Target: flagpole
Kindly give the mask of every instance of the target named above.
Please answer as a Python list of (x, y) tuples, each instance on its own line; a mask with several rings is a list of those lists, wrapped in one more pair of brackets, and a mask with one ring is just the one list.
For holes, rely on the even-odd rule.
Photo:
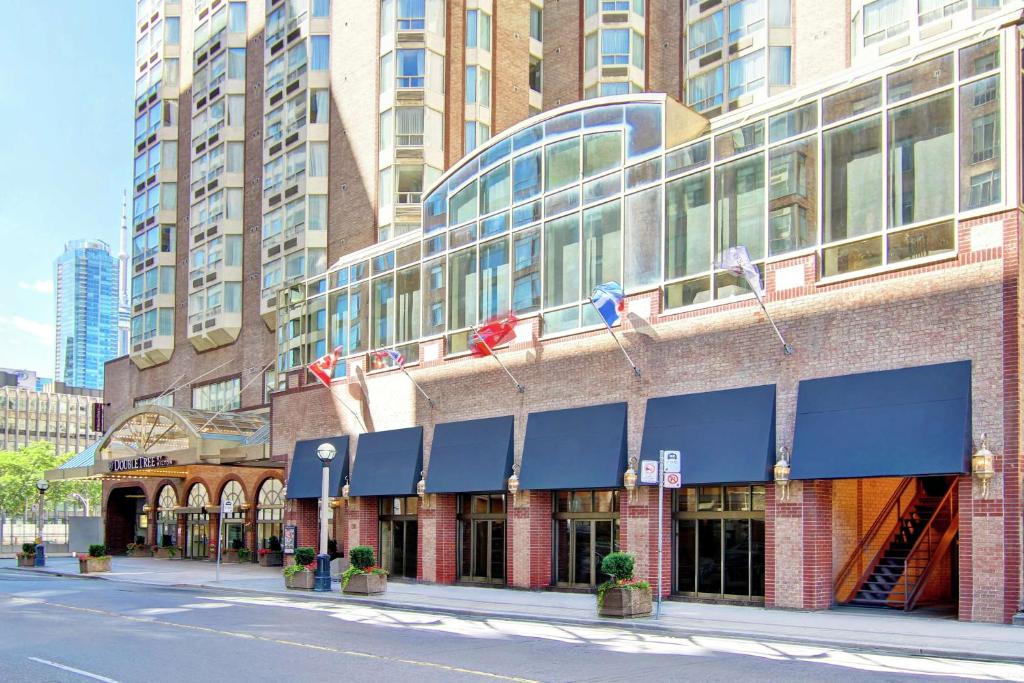
[(521, 384), (520, 384), (504, 364), (497, 356), (489, 345), (478, 332), (477, 330), (474, 330), (471, 339), (475, 339), (478, 343), (482, 344), (488, 351), (490, 356), (494, 358), (500, 366), (514, 383), (519, 393), (524, 393), (525, 387)]
[[(635, 364), (624, 347), (621, 342), (615, 334), (612, 328), (605, 319), (603, 315), (601, 317), (607, 330), (616, 342), (638, 378), (641, 376), (641, 371)], [(600, 316), (600, 311), (592, 297), (591, 299), (591, 303)]]
[(431, 408), (435, 407), (435, 404), (429, 396), (422, 388), (419, 384), (407, 371), (403, 365), (400, 369), (412, 383), (419, 392), (427, 401)]
[(784, 355), (791, 355), (793, 351), (792, 347), (788, 344), (767, 309), (760, 293), (757, 288), (752, 288), (754, 294), (757, 300), (783, 346)]

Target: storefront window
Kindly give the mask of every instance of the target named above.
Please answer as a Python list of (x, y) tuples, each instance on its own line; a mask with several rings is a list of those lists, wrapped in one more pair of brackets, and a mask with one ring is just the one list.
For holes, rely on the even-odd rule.
[(501, 494), (467, 494), (459, 497), (458, 521), (458, 568), (460, 580), (465, 581), (502, 584), (505, 580), (506, 546), (507, 532), (505, 495)]
[(606, 555), (619, 550), (619, 491), (587, 490), (583, 491), (560, 491), (554, 493), (554, 513), (553, 582), (556, 586), (571, 588), (592, 588), (605, 580), (600, 571), (600, 563)]
[(761, 603), (764, 595), (765, 501), (765, 485), (731, 485), (723, 486), (688, 487), (678, 491), (675, 498), (676, 542), (676, 592), (686, 595)]

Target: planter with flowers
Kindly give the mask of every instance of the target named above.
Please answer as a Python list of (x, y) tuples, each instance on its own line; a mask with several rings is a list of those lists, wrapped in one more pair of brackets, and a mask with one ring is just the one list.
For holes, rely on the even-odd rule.
[(301, 547), (296, 549), (294, 556), (294, 564), (284, 567), (283, 571), (286, 587), (292, 589), (312, 590), (314, 588), (315, 556), (314, 548), (309, 547)]
[(107, 572), (111, 571), (111, 557), (107, 554), (107, 550), (105, 546), (101, 544), (89, 545), (89, 555), (78, 556), (80, 572), (81, 574)]
[(17, 553), (17, 567), (35, 567), (36, 543), (22, 543), (22, 552)]
[(601, 572), (612, 577), (597, 588), (597, 603), (600, 616), (624, 618), (649, 615), (652, 610), (652, 592), (649, 582), (633, 578), (634, 558), (630, 553), (614, 552), (604, 557), (601, 564)]
[(240, 539), (233, 539), (231, 542), (231, 547), (223, 551), (222, 562), (225, 563), (239, 563), (243, 561), (241, 557), (243, 549), (248, 557), (248, 550), (244, 548), (243, 541)]
[(150, 546), (143, 544), (129, 543), (126, 548), (126, 555), (134, 557), (153, 557), (153, 551)]
[(378, 594), (386, 591), (387, 585), (387, 572), (382, 568), (375, 565), (374, 550), (368, 546), (356, 546), (350, 550), (350, 565), (342, 575), (342, 592), (349, 594), (366, 595)]
[(171, 559), (180, 557), (180, 552), (178, 548), (172, 545), (166, 545), (158, 548), (154, 548), (153, 556), (157, 558), (166, 559)]
[(283, 562), (283, 555), (280, 541), (277, 536), (270, 536), (265, 547), (258, 548), (257, 554), (260, 566), (268, 567), (273, 566), (282, 566)]

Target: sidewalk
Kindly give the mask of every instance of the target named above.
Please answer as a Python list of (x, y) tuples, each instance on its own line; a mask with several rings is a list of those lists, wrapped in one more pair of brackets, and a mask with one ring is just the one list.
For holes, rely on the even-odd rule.
[[(1020, 662), (1024, 662), (1024, 627), (959, 622), (953, 619), (907, 615), (896, 611), (849, 610), (809, 612), (665, 601), (660, 619), (609, 620), (597, 618), (593, 595), (391, 582), (385, 595), (368, 598), (344, 596), (337, 590), (329, 594), (285, 590), (279, 568), (265, 568), (254, 565), (222, 565), (220, 582), (215, 580), (215, 565), (207, 562), (116, 557), (109, 574), (87, 576), (91, 578), (172, 587), (196, 587), (355, 604), (451, 615), (621, 627), (678, 636), (709, 635), (759, 639), (778, 642), (841, 646), (905, 654)], [(23, 569), (19, 571), (79, 576), (77, 562), (74, 558), (49, 558), (46, 569)], [(0, 559), (0, 570), (14, 569), (14, 561)]]

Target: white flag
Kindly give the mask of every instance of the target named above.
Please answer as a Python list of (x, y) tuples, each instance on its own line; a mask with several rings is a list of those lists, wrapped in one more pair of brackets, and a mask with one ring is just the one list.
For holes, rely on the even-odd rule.
[(743, 276), (751, 289), (759, 296), (763, 296), (764, 291), (758, 269), (751, 261), (747, 248), (742, 245), (727, 248), (720, 256), (718, 267), (739, 276)]

